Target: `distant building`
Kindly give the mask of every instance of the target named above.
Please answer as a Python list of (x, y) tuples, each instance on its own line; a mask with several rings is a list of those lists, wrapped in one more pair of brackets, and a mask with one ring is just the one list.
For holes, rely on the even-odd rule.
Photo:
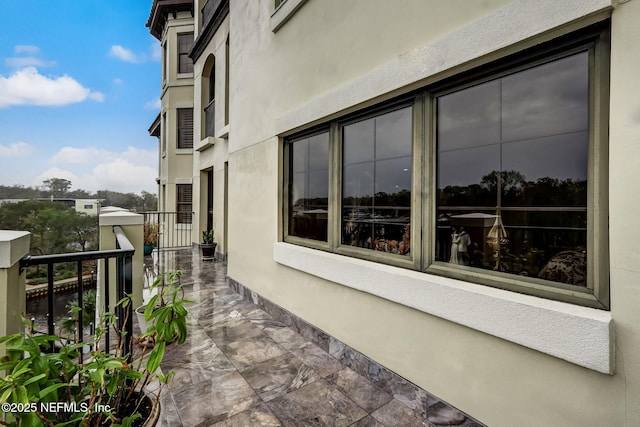
[(101, 205), (102, 199), (84, 199), (62, 198), (36, 198), (34, 199), (0, 199), (0, 205), (7, 203), (17, 203), (30, 200), (34, 200), (46, 202), (54, 202), (63, 204), (68, 207), (75, 210), (77, 212), (93, 216), (97, 216)]

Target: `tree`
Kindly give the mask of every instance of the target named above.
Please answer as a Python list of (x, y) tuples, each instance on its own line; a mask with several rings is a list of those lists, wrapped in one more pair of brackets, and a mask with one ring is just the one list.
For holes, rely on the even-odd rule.
[(48, 188), (52, 196), (57, 197), (62, 197), (67, 193), (71, 186), (71, 181), (65, 179), (59, 178), (51, 178), (43, 181), (43, 185)]

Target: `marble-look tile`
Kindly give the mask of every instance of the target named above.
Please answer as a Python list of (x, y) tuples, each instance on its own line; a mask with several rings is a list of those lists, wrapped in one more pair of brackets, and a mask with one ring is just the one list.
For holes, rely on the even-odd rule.
[(169, 390), (165, 388), (160, 396), (161, 415), (158, 423), (158, 427), (182, 427), (183, 425), (177, 408), (172, 395)]
[(245, 427), (252, 426), (275, 427), (279, 427), (283, 425), (274, 415), (265, 404), (261, 402), (261, 403), (227, 419), (211, 425), (208, 427)]
[(288, 327), (284, 327), (279, 329), (267, 330), (266, 329), (266, 333), (277, 343), (286, 349), (291, 350), (302, 347), (311, 343), (306, 340), (299, 334)]
[(292, 349), (291, 352), (297, 357), (316, 371), (321, 377), (325, 377), (342, 369), (342, 366), (340, 362), (316, 345), (312, 343), (308, 343), (301, 347)]
[(344, 368), (326, 379), (329, 384), (334, 386), (367, 412), (370, 413), (380, 408), (392, 400), (392, 396), (375, 386), (368, 380), (354, 371), (348, 368)]
[(239, 339), (232, 342), (228, 342), (220, 346), (224, 353), (238, 370), (245, 368), (283, 354), (288, 351), (277, 344), (269, 337), (265, 334), (257, 336), (247, 339)]
[(442, 402), (438, 402), (427, 409), (427, 415), (426, 417), (429, 422), (437, 426), (455, 426), (460, 425), (465, 422), (466, 416), (461, 412)]
[(367, 416), (367, 413), (335, 388), (330, 386), (323, 380), (319, 380), (306, 386), (266, 403), (272, 411), (282, 422), (284, 426), (329, 426), (334, 427), (348, 426)]
[(421, 418), (418, 414), (401, 403), (394, 399), (384, 406), (371, 414), (371, 416), (386, 426), (420, 427), (431, 427), (428, 423)]
[(417, 412), (420, 416), (425, 417), (427, 408), (438, 401), (422, 389), (391, 371), (375, 362), (371, 361), (369, 365), (368, 373), (367, 377), (377, 386), (384, 390), (408, 407)]
[(297, 331), (306, 339), (314, 343), (327, 352), (329, 351), (330, 337), (329, 335), (307, 322), (298, 317), (294, 317), (292, 329)]
[(173, 395), (184, 426), (204, 426), (216, 423), (248, 409), (256, 405), (261, 401), (250, 386), (238, 372), (233, 371), (198, 383), (194, 383), (189, 387), (179, 393)]
[(304, 386), (321, 378), (314, 370), (290, 353), (286, 353), (281, 355), (251, 366), (239, 372), (264, 401), (268, 401)]
[(264, 335), (263, 331), (248, 320), (238, 317), (234, 318), (228, 318), (222, 321), (216, 322), (201, 321), (201, 324), (208, 335), (215, 343), (223, 349), (226, 345), (230, 345), (239, 340), (245, 340)]
[(370, 415), (368, 416), (363, 418), (351, 425), (350, 427), (386, 427), (380, 422), (371, 416)]
[(370, 360), (365, 356), (341, 342), (335, 339), (330, 339), (330, 354), (338, 360), (345, 366), (350, 368), (361, 375), (368, 378), (369, 366)]

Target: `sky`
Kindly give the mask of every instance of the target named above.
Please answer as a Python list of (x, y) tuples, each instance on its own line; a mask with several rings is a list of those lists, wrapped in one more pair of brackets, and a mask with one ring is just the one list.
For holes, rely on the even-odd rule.
[(81, 189), (91, 192), (105, 189), (122, 192), (156, 192), (158, 138), (149, 136), (148, 129), (159, 112), (160, 105), (161, 51), (159, 42), (151, 36), (145, 25), (149, 16), (152, 0), (32, 0), (28, 2), (1, 0), (3, 8), (0, 17), (0, 185), (42, 186), (42, 181), (51, 178), (63, 178), (72, 181), (72, 190)]

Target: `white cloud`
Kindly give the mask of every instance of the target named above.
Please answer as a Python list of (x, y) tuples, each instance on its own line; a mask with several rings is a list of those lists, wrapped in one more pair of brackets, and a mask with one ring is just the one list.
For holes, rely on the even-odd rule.
[(115, 57), (123, 61), (128, 62), (136, 63), (141, 61), (132, 51), (119, 45), (114, 45), (110, 48), (109, 55)]
[(7, 146), (0, 145), (0, 158), (7, 157), (25, 157), (32, 154), (36, 151), (34, 147), (24, 142), (21, 141)]
[(11, 57), (4, 60), (6, 66), (15, 68), (34, 67), (47, 67), (55, 65), (55, 61), (47, 61), (39, 58), (33, 57)]
[(14, 52), (20, 54), (24, 53), (26, 54), (30, 54), (34, 55), (40, 53), (40, 51), (39, 47), (32, 45), (16, 45), (14, 48)]
[(124, 152), (116, 152), (94, 147), (79, 148), (71, 147), (63, 147), (52, 158), (53, 167), (47, 170), (34, 179), (34, 185), (39, 185), (45, 178), (58, 177), (70, 180), (74, 189), (80, 188), (92, 192), (104, 189), (122, 192), (138, 192), (142, 190), (156, 193), (157, 189), (155, 178), (157, 174), (157, 152), (153, 150), (145, 150), (129, 147)]
[(151, 57), (153, 61), (160, 61), (162, 57), (162, 49), (160, 44), (158, 41), (154, 41), (151, 46), (152, 52)]
[(40, 51), (39, 47), (30, 45), (16, 45), (14, 48), (14, 52), (19, 55), (23, 55), (25, 56), (9, 57), (4, 60), (5, 65), (14, 68), (37, 67), (46, 67), (55, 65), (55, 61), (49, 61), (39, 58)]
[(118, 85), (122, 85), (124, 82), (123, 80), (119, 78), (115, 78), (113, 81), (114, 84)]
[(0, 76), (0, 108), (17, 105), (59, 106), (83, 101), (89, 98), (99, 102), (104, 99), (104, 95), (98, 92), (93, 92), (72, 78), (66, 75), (60, 77), (42, 76), (35, 67), (29, 67), (17, 71), (9, 77)]
[(161, 102), (160, 98), (156, 98), (156, 99), (146, 102), (144, 108), (147, 109), (155, 109), (159, 110), (161, 107)]

